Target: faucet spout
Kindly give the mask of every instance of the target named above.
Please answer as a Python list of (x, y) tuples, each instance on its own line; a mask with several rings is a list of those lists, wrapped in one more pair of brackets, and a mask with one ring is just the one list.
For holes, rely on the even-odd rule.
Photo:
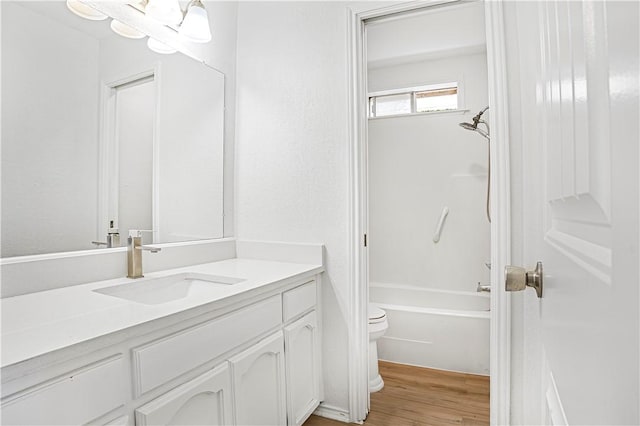
[(127, 278), (144, 278), (142, 266), (142, 251), (145, 250), (155, 253), (161, 251), (161, 248), (147, 245), (142, 245), (142, 240), (141, 231), (135, 231), (131, 230), (128, 238), (127, 261)]

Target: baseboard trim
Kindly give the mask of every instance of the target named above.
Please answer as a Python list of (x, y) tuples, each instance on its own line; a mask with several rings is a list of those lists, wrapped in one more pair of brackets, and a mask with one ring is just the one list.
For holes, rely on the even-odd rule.
[[(334, 420), (340, 421), (346, 423), (351, 423), (349, 412), (341, 408), (333, 406), (326, 404), (321, 404), (314, 412), (313, 414), (322, 417), (328, 418)], [(358, 422), (361, 424), (363, 422)]]

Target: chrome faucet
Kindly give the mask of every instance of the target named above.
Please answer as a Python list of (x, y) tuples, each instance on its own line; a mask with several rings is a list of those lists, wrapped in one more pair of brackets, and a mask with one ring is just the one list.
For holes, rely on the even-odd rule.
[(128, 269), (127, 278), (143, 278), (142, 265), (142, 250), (147, 250), (153, 253), (161, 252), (161, 248), (150, 246), (142, 245), (142, 232), (150, 232), (152, 231), (134, 230), (130, 230), (128, 239), (127, 262)]

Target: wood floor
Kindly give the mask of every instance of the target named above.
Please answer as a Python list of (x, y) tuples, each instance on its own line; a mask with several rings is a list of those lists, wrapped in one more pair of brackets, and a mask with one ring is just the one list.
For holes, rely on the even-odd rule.
[[(397, 426), (448, 425), (452, 424), (465, 425), (489, 425), (489, 377), (443, 371), (409, 366), (380, 361), (379, 366), (385, 385), (382, 391), (371, 394), (371, 410), (364, 424), (368, 426)], [(344, 426), (345, 423), (315, 416), (311, 416), (303, 426)]]

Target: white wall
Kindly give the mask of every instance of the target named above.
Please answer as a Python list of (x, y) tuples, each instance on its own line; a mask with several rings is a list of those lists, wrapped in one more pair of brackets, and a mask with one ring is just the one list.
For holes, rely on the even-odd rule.
[[(370, 281), (374, 281), (460, 291), (475, 291), (477, 282), (489, 284), (489, 271), (483, 263), (490, 261), (490, 227), (485, 214), (488, 156), (487, 140), (478, 134), (461, 128), (458, 123), (467, 121), (488, 103), (486, 54), (474, 54), (369, 70), (368, 84), (371, 91), (394, 89), (456, 80), (464, 89), (464, 104), (459, 107), (472, 110), (467, 114), (449, 113), (382, 118), (369, 120)], [(450, 208), (440, 240), (437, 244), (431, 239), (444, 206)]]
[[(91, 241), (95, 238), (97, 212), (98, 98), (98, 41), (78, 31), (68, 28), (45, 16), (33, 12), (15, 3), (2, 2), (2, 100), (2, 257), (93, 248)], [(85, 105), (96, 105), (92, 110)]]

